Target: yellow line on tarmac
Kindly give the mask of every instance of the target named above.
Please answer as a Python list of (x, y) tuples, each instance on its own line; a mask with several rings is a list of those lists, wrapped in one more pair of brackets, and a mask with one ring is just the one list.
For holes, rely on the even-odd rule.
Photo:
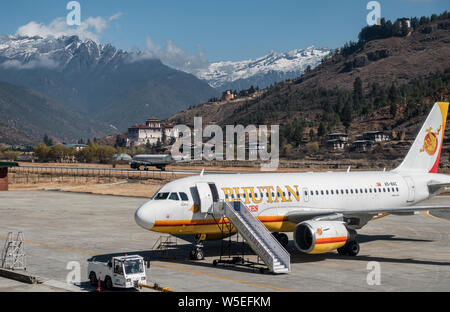
[(184, 272), (210, 277), (218, 279), (226, 280), (249, 285), (259, 287), (266, 288), (279, 291), (288, 292), (295, 292), (295, 290), (287, 289), (269, 285), (242, 280), (224, 276), (208, 273), (193, 270), (174, 266), (165, 264), (156, 263), (152, 263), (152, 265), (164, 268), (171, 269), (179, 271)]
[[(51, 248), (56, 249), (60, 249), (75, 252), (83, 254), (91, 255), (95, 255), (98, 254), (90, 251), (63, 246), (52, 244), (44, 243), (36, 241), (30, 240), (24, 240), (25, 243)], [(0, 235), (0, 238), (3, 239), (7, 239), (7, 237), (2, 235)], [(13, 239), (15, 239), (14, 236)]]
[(422, 213), (426, 216), (439, 221), (450, 222), (449, 220), (442, 218), (437, 217), (430, 214), (428, 210), (426, 211), (422, 211)]
[[(173, 270), (185, 272), (200, 275), (206, 276), (218, 279), (226, 280), (258, 287), (266, 288), (279, 291), (288, 292), (293, 292), (296, 290), (285, 289), (274, 286), (242, 280), (237, 279), (224, 276), (197, 271), (179, 267), (174, 265), (169, 265), (156, 263), (152, 263), (152, 265)], [(97, 255), (98, 253), (91, 251), (63, 246), (59, 245), (44, 243), (40, 242), (31, 240), (24, 240), (24, 242), (30, 244), (55, 249), (60, 249), (88, 255)], [(6, 236), (0, 235), (0, 239), (6, 239)]]

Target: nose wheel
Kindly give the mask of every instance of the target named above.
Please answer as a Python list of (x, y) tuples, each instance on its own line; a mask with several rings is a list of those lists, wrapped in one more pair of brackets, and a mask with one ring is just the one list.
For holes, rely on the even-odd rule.
[(201, 244), (197, 244), (194, 249), (192, 249), (189, 256), (191, 260), (199, 261), (204, 259), (203, 245)]

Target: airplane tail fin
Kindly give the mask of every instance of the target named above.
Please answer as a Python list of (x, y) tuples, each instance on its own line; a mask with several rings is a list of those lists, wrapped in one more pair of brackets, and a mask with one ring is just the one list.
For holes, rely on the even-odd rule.
[(447, 114), (449, 106), (449, 102), (436, 102), (433, 107), (421, 129), (409, 151), (402, 163), (395, 169), (392, 171), (399, 172), (404, 172), (433, 173), (437, 173), (446, 124)]

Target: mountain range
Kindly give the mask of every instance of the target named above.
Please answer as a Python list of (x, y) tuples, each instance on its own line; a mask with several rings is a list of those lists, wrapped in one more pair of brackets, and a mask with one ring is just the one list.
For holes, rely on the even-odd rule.
[(252, 85), (261, 88), (265, 88), (271, 85), (288, 79), (292, 79), (301, 76), (308, 67), (312, 69), (321, 63), (322, 59), (330, 54), (331, 50), (327, 48), (316, 48), (312, 46), (303, 50), (299, 49), (284, 53), (271, 52), (263, 57), (241, 61), (224, 61), (211, 63), (207, 68), (199, 70), (194, 73), (197, 77), (207, 82), (213, 87), (221, 91), (228, 90), (242, 90), (250, 88)]
[[(170, 68), (143, 52), (127, 52), (116, 48), (109, 44), (99, 44), (91, 40), (80, 40), (77, 36), (54, 38), (4, 36), (0, 38), (0, 81), (13, 85), (36, 91), (69, 112), (77, 112), (81, 118), (98, 121), (98, 134), (103, 135), (125, 130), (129, 126), (139, 123), (152, 116), (165, 118), (176, 112), (215, 96), (219, 93), (207, 84), (190, 74)], [(62, 137), (76, 139), (62, 127), (59, 131), (48, 134), (56, 138)], [(34, 140), (43, 133), (32, 132)], [(110, 125), (108, 131), (105, 131), (104, 123)], [(38, 119), (45, 117), (38, 114), (33, 117)]]

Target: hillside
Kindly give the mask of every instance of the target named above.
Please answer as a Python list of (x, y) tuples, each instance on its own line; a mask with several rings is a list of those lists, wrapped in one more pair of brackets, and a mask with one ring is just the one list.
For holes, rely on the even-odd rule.
[[(353, 53), (346, 55), (341, 51), (324, 60), (317, 68), (304, 74), (297, 79), (284, 82), (263, 90), (249, 97), (229, 102), (221, 102), (205, 103), (170, 117), (171, 121), (190, 123), (193, 116), (203, 116), (205, 123), (214, 122), (222, 125), (238, 123), (247, 124), (276, 124), (285, 125), (300, 120), (304, 122), (306, 128), (312, 128), (317, 132), (320, 122), (324, 123), (327, 130), (346, 130), (346, 117), (352, 121), (347, 126), (350, 131), (354, 128), (362, 131), (355, 122), (363, 124), (371, 120), (386, 118), (385, 108), (389, 105), (389, 90), (394, 83), (396, 92), (396, 104), (398, 112), (395, 118), (389, 119), (392, 127), (403, 116), (404, 104), (409, 102), (408, 108), (414, 113), (423, 114), (426, 110), (421, 106), (427, 103), (417, 102), (426, 98), (430, 101), (438, 98), (443, 99), (448, 98), (448, 81), (442, 82), (445, 75), (444, 70), (450, 67), (450, 23), (448, 18), (420, 26), (405, 37), (393, 37), (369, 41), (361, 48)], [(409, 94), (405, 101), (406, 90), (411, 84), (415, 86), (423, 93), (440, 90), (442, 94)], [(424, 85), (434, 79), (432, 75), (440, 71), (441, 75), (436, 79), (446, 85), (429, 87)], [(360, 80), (360, 93), (355, 100), (355, 83)], [(344, 110), (349, 103), (350, 114)]]
[(36, 91), (2, 82), (0, 82), (0, 142), (8, 144), (21, 144), (26, 145), (38, 142), (47, 134), (61, 141), (71, 142), (80, 138), (93, 137), (98, 137), (106, 133), (111, 133), (115, 131), (105, 123), (94, 121), (76, 112), (70, 110), (46, 96)]
[(103, 45), (90, 40), (80, 40), (77, 36), (56, 38), (4, 36), (0, 38), (0, 80), (16, 85), (33, 89), (64, 105), (70, 110), (75, 110), (91, 118), (111, 124), (119, 130), (124, 130), (131, 125), (135, 124), (150, 116), (165, 118), (178, 111), (218, 95), (217, 91), (193, 75), (175, 70), (139, 51), (128, 52), (116, 48), (109, 44)]
[[(450, 21), (448, 12), (438, 17), (413, 20), (414, 28), (406, 34), (385, 35), (367, 40), (364, 36), (367, 29), (363, 30), (357, 43), (351, 42), (324, 59), (321, 65), (296, 79), (286, 81), (248, 96), (228, 102), (211, 102), (202, 104), (172, 116), (169, 120), (177, 123), (192, 124), (193, 116), (203, 116), (203, 124), (214, 123), (221, 125), (234, 124), (278, 124), (281, 128), (281, 146), (283, 155), (291, 157), (305, 157), (318, 152), (316, 156), (336, 158), (335, 154), (326, 156), (328, 151), (325, 147), (326, 135), (332, 132), (348, 132), (351, 141), (356, 139), (366, 130), (381, 130), (399, 141), (401, 132), (406, 134), (406, 139), (410, 139), (417, 134), (418, 129), (429, 110), (431, 104), (438, 100), (448, 101), (450, 86)], [(383, 154), (389, 159), (398, 159), (405, 151), (408, 145), (395, 141), (388, 146), (385, 151), (378, 150), (374, 152), (375, 160), (377, 151)], [(320, 150), (306, 150), (305, 145), (316, 140), (319, 144)], [(360, 155), (351, 155), (347, 153), (340, 158), (365, 157)], [(392, 23), (386, 22), (387, 27), (395, 29)], [(444, 152), (443, 159), (449, 156)]]

